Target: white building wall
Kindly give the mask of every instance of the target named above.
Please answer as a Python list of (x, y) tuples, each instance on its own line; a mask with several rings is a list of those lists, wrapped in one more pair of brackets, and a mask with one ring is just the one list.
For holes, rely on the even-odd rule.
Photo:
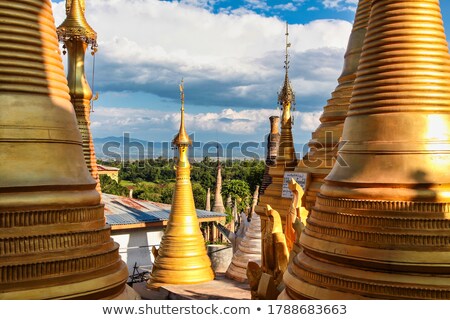
[(159, 247), (163, 233), (163, 228), (142, 228), (138, 229), (112, 230), (112, 239), (120, 245), (119, 252), (123, 261), (127, 264), (129, 273), (132, 276), (134, 264), (137, 263), (137, 266), (148, 267), (152, 265), (154, 261), (154, 258), (151, 252), (152, 245), (153, 246)]

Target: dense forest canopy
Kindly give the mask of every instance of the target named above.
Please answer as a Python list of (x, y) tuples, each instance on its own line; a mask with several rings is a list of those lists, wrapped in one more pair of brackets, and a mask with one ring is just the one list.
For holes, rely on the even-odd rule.
[[(99, 163), (120, 168), (118, 183), (104, 175), (100, 176), (102, 192), (128, 197), (129, 189), (133, 189), (133, 198), (171, 204), (175, 180), (174, 159), (158, 158), (125, 162), (108, 162), (99, 160)], [(227, 160), (221, 162), (223, 183), (222, 194), (225, 200), (230, 195), (233, 201), (236, 200), (239, 210), (243, 210), (251, 204), (251, 196), (257, 185), (261, 184), (265, 166), (264, 161), (254, 160)], [(217, 161), (206, 157), (203, 160), (191, 163), (191, 178), (195, 204), (198, 209), (205, 209), (207, 188), (211, 188), (211, 204), (213, 203), (217, 171)]]

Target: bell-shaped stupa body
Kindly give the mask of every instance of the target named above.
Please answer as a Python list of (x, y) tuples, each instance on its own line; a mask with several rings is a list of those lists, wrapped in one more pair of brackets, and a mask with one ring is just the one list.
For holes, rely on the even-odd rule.
[(34, 0), (20, 1), (0, 0), (0, 36), (2, 40), (0, 48), (0, 129), (0, 299), (76, 299), (116, 298), (126, 293), (127, 267), (118, 254), (118, 245), (111, 240), (109, 227), (105, 225), (104, 211), (94, 179), (90, 175), (83, 157), (82, 143), (63, 68), (50, 1)]
[(169, 220), (156, 255), (154, 263), (147, 286), (155, 289), (165, 284), (192, 284), (201, 283), (213, 280), (215, 275), (211, 267), (211, 262), (207, 254), (205, 240), (202, 235), (197, 217), (190, 178), (190, 164), (188, 158), (188, 146), (192, 143), (185, 129), (184, 120), (184, 90), (183, 85), (180, 85), (182, 105), (181, 112), (181, 122), (179, 132), (173, 141), (173, 145), (177, 148), (179, 153), (178, 162), (176, 168), (176, 180), (175, 187)]
[(300, 172), (304, 172), (309, 174), (304, 196), (301, 204), (308, 210), (315, 204), (316, 198), (324, 179), (330, 172), (337, 158), (337, 152), (342, 133), (344, 123), (349, 106), (357, 69), (367, 28), (370, 12), (370, 6), (371, 0), (359, 0), (354, 23), (345, 55), (344, 67), (342, 73), (338, 79), (338, 84), (327, 104), (324, 108), (323, 112), (320, 118), (321, 123), (317, 129), (312, 133), (312, 138), (308, 144), (310, 148), (308, 152), (299, 163), (295, 171)]
[(271, 184), (272, 178), (269, 173), (270, 168), (275, 165), (278, 153), (280, 137), (279, 128), (280, 118), (277, 116), (272, 116), (269, 118), (271, 130), (267, 138), (265, 168), (265, 169), (260, 190), (260, 195), (264, 194), (265, 189)]
[(66, 0), (66, 12), (67, 16), (65, 20), (57, 29), (59, 40), (64, 43), (64, 48), (67, 49), (68, 56), (68, 60), (67, 64), (68, 70), (67, 74), (70, 98), (75, 110), (79, 129), (82, 137), (83, 145), (83, 152), (86, 163), (89, 170), (94, 179), (97, 183), (97, 191), (101, 192), (95, 152), (90, 126), (90, 117), (91, 107), (90, 102), (93, 95), (85, 74), (85, 55), (87, 47), (91, 45), (93, 56), (97, 49), (97, 35), (87, 22), (84, 15), (85, 9), (84, 0)]
[(261, 220), (259, 215), (254, 212), (258, 199), (259, 189), (259, 185), (254, 192), (250, 223), (247, 228), (244, 237), (238, 246), (238, 250), (234, 254), (231, 262), (226, 272), (226, 277), (242, 282), (247, 281), (247, 266), (249, 261), (253, 261), (260, 265), (261, 263)]
[(335, 165), (325, 180), (301, 237), (303, 252), (296, 256), (284, 276), (286, 288), (281, 298), (342, 299), (450, 299), (450, 102), (450, 59), (438, 0), (373, 0), (370, 19), (348, 115), (345, 121), (342, 147), (338, 154), (347, 165)]

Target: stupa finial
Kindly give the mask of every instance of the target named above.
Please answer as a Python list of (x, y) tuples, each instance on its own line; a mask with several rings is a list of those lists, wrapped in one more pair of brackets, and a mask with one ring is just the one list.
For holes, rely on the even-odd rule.
[(181, 116), (180, 127), (179, 131), (177, 135), (172, 142), (174, 146), (178, 147), (183, 146), (187, 146), (192, 144), (192, 140), (189, 137), (186, 131), (185, 126), (185, 112), (184, 101), (185, 97), (184, 92), (184, 80), (182, 79), (180, 84), (179, 86), (180, 90), (181, 108)]
[(93, 29), (88, 23), (85, 17), (85, 0), (66, 0), (66, 18), (63, 22), (57, 29), (58, 36), (60, 41), (65, 41), (72, 38), (82, 39), (93, 47), (97, 47), (97, 33)]
[(286, 35), (285, 54), (285, 77), (283, 86), (279, 94), (278, 99), (278, 103), (282, 106), (284, 111), (286, 105), (295, 105), (295, 95), (290, 83), (289, 76), (290, 61), (289, 60), (289, 54), (288, 50), (291, 45), (289, 41), (289, 27), (286, 21), (286, 30), (285, 37)]

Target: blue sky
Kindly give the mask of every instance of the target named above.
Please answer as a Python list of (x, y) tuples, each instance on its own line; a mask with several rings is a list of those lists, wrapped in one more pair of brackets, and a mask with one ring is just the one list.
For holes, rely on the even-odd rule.
[[(297, 99), (294, 130), (294, 138), (297, 143), (306, 143), (317, 126), (322, 109), (334, 88), (342, 67), (343, 57), (358, 0), (301, 0), (279, 1), (251, 0), (184, 0), (180, 1), (132, 0), (86, 0), (88, 22), (98, 32), (99, 50), (96, 58), (95, 91), (100, 94), (91, 117), (94, 137), (121, 136), (125, 131), (133, 137), (150, 141), (170, 141), (178, 128), (179, 99), (178, 82), (185, 78), (187, 128), (199, 141), (261, 141), (269, 129), (268, 116), (277, 114), (277, 95), (284, 78), (284, 22), (290, 23), (290, 55), (291, 63), (290, 76)], [(53, 1), (56, 24), (60, 24), (65, 16), (64, 1)], [(445, 24), (450, 28), (450, 1), (441, 1), (441, 8)], [(90, 82), (92, 72), (90, 55), (88, 55), (87, 71)]]

